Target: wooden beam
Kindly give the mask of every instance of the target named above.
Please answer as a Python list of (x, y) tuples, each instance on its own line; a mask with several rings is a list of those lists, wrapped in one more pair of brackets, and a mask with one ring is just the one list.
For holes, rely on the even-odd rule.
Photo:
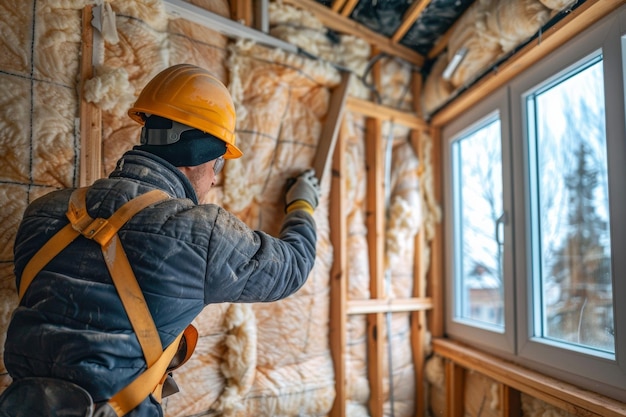
[(522, 417), (523, 413), (522, 412), (521, 395), (520, 391), (512, 388), (504, 384), (500, 384), (499, 386), (500, 406), (500, 417)]
[(346, 2), (346, 0), (335, 0), (332, 2), (331, 9), (332, 11), (338, 13), (340, 12), (343, 6)]
[(350, 79), (350, 73), (343, 70), (340, 84), (334, 88), (331, 96), (325, 121), (322, 130), (317, 150), (313, 164), (317, 177), (321, 183), (324, 176), (329, 169), (330, 163), (333, 156), (340, 125), (343, 117)]
[[(443, 227), (441, 221), (434, 226), (435, 232), (431, 242), (431, 252), (430, 267), (428, 271), (427, 278), (430, 292), (430, 296), (433, 300), (433, 304), (440, 307), (433, 310), (429, 318), (429, 328), (433, 337), (439, 337), (444, 335), (444, 320), (445, 314), (443, 306), (445, 306), (444, 297), (444, 281), (445, 273)], [(441, 146), (440, 129), (433, 129), (430, 134), (432, 140), (430, 160), (432, 164), (432, 171), (434, 197), (437, 202), (442, 202), (442, 153)]]
[(464, 376), (465, 370), (457, 364), (451, 360), (445, 360), (445, 375), (446, 397), (446, 417), (464, 417), (464, 397), (465, 385)]
[(430, 2), (430, 0), (420, 0), (412, 3), (409, 9), (405, 13), (402, 20), (401, 24), (391, 38), (392, 41), (396, 43), (400, 42), (404, 36), (415, 22), (423, 11), (428, 5)]
[(353, 112), (358, 113), (371, 118), (375, 118), (382, 121), (391, 121), (409, 128), (422, 131), (430, 130), (428, 124), (414, 113), (397, 110), (392, 108), (374, 103), (370, 101), (352, 97), (348, 97), (346, 105), (349, 110)]
[(232, 19), (237, 22), (246, 26), (251, 27), (254, 23), (254, 16), (252, 4), (252, 0), (234, 0), (230, 2), (231, 12)]
[(94, 55), (94, 29), (91, 23), (93, 16), (93, 5), (83, 7), (82, 16), (82, 27), (80, 89), (79, 93), (80, 101), (80, 145), (78, 186), (89, 186), (96, 180), (102, 177), (102, 134), (101, 111), (97, 106), (85, 100), (83, 91), (85, 81), (93, 77), (94, 73), (93, 59)]
[[(411, 346), (415, 372), (415, 416), (425, 416), (427, 410), (426, 406), (425, 367), (425, 351), (427, 322), (426, 321), (426, 309), (422, 309), (417, 311), (412, 311), (410, 319), (411, 337)], [(425, 249), (424, 234), (421, 230), (415, 238), (415, 248), (414, 283), (413, 294), (416, 299), (424, 299), (425, 295), (425, 290), (422, 278), (426, 276), (423, 271), (424, 266), (421, 255)], [(432, 307), (432, 299), (426, 298), (430, 303)]]
[(367, 315), (367, 351), (368, 377), (370, 389), (369, 408), (370, 415), (373, 417), (384, 417), (384, 389), (382, 381), (383, 377), (383, 364), (384, 352), (383, 347), (384, 337), (383, 333), (384, 329), (383, 324), (383, 313), (377, 313), (375, 314)]
[[(426, 310), (412, 312), (410, 318), (411, 344), (415, 373), (415, 416), (427, 416), (427, 410), (425, 364), (425, 353), (427, 322)], [(426, 258), (423, 254), (427, 251), (426, 236), (423, 223), (414, 239), (413, 288), (412, 297), (421, 298), (426, 297), (427, 280)], [(421, 115), (422, 74), (414, 72), (412, 76), (411, 83), (413, 102), (413, 108), (417, 115)], [(411, 145), (419, 164), (419, 168), (423, 170), (424, 153), (421, 139), (422, 131), (412, 130), (409, 137)]]
[(587, 0), (550, 28), (542, 33), (541, 37), (530, 42), (499, 66), (497, 70), (485, 76), (478, 82), (466, 91), (461, 94), (452, 102), (436, 113), (432, 119), (432, 126), (443, 126), (470, 108), (497, 89), (506, 84), (519, 74), (546, 56), (582, 31), (610, 13), (618, 7), (624, 4), (624, 0)]
[(395, 299), (386, 298), (388, 299), (376, 299), (354, 300), (348, 300), (346, 313), (350, 315), (396, 312), (410, 312), (415, 311), (428, 310), (433, 308), (433, 304), (431, 298), (417, 298)]
[[(378, 119), (366, 118), (366, 159), (367, 181), (367, 210), (366, 217), (370, 272), (370, 298), (375, 299), (384, 298), (384, 223), (385, 218), (384, 207), (385, 196), (384, 187), (382, 132), (382, 122)], [(383, 407), (384, 403), (382, 379), (383, 375), (383, 313), (367, 314), (368, 377), (370, 386), (370, 413), (372, 417), (383, 417)]]
[[(426, 404), (425, 369), (425, 352), (427, 321), (426, 310), (411, 313), (411, 342), (415, 372), (416, 396), (415, 408), (417, 416), (425, 416), (427, 412)], [(422, 298), (426, 297), (427, 280), (427, 272), (425, 262), (427, 260), (424, 254), (427, 249), (426, 239), (426, 235), (423, 224), (414, 240), (413, 296), (417, 298)], [(420, 164), (423, 164), (423, 150), (419, 140), (421, 136), (420, 132), (412, 131), (410, 136), (412, 145)], [(436, 308), (441, 309), (441, 304)]]
[(580, 388), (506, 361), (453, 341), (439, 338), (433, 340), (433, 348), (435, 353), (463, 367), (477, 372), (517, 390), (575, 415), (590, 417), (622, 417), (626, 415), (626, 404)]
[(372, 45), (377, 47), (381, 51), (402, 59), (417, 66), (423, 66), (424, 62), (424, 57), (417, 52), (409, 48), (393, 42), (388, 38), (377, 33), (351, 19), (342, 16), (334, 12), (329, 8), (313, 0), (283, 0), (283, 3), (298, 7), (314, 15), (320, 20), (322, 24), (331, 29), (339, 32), (355, 36), (366, 40)]
[[(423, 76), (421, 72), (413, 72), (411, 83), (411, 88), (413, 100), (413, 109), (418, 119), (422, 122), (424, 127), (426, 127), (426, 124), (423, 120), (422, 102), (421, 100), (423, 88)], [(419, 138), (419, 132), (412, 132), (418, 134)], [(420, 159), (420, 155), (416, 153)]]
[(341, 15), (345, 17), (349, 17), (353, 11), (359, 1), (360, 0), (348, 0), (346, 4), (341, 11)]
[(330, 196), (329, 201), (330, 240), (333, 248), (333, 263), (331, 268), (330, 291), (330, 319), (329, 328), (330, 348), (333, 359), (335, 383), (335, 399), (330, 413), (330, 417), (346, 417), (346, 403), (347, 399), (346, 384), (346, 364), (347, 314), (346, 310), (347, 296), (347, 261), (348, 257), (347, 240), (347, 234), (346, 203), (345, 199), (346, 191), (346, 142), (341, 132), (338, 137), (333, 159)]

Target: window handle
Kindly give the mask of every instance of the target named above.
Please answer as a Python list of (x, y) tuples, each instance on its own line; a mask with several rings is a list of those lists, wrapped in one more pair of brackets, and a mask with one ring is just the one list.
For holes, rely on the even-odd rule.
[(495, 230), (496, 240), (499, 245), (503, 245), (503, 242), (500, 235), (500, 225), (504, 225), (508, 224), (508, 217), (506, 212), (505, 212), (501, 214), (501, 216), (496, 220), (495, 225)]

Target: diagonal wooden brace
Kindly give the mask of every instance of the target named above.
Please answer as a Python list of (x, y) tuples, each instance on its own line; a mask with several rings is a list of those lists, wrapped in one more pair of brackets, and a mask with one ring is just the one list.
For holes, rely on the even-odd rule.
[(340, 84), (334, 88), (330, 98), (329, 107), (314, 160), (313, 167), (321, 185), (323, 177), (328, 170), (332, 159), (339, 130), (342, 119), (345, 106), (350, 78), (350, 72), (346, 71), (342, 71), (342, 78)]

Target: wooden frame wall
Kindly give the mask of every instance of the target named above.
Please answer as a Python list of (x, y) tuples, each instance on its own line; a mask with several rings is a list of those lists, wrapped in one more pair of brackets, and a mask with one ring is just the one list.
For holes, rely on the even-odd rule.
[[(368, 173), (368, 215), (367, 219), (370, 267), (370, 288), (371, 298), (367, 300), (349, 300), (347, 293), (346, 261), (347, 257), (345, 216), (341, 214), (344, 210), (345, 176), (345, 145), (343, 137), (339, 136), (334, 158), (331, 194), (331, 240), (335, 249), (334, 260), (331, 276), (331, 320), (330, 324), (331, 348), (335, 364), (336, 396), (330, 416), (346, 416), (346, 377), (345, 373), (346, 323), (349, 315), (358, 314), (367, 316), (368, 377), (370, 382), (370, 412), (372, 416), (383, 416), (383, 365), (385, 336), (381, 334), (385, 314), (396, 312), (411, 312), (411, 336), (416, 382), (416, 415), (424, 415), (423, 355), (425, 339), (425, 312), (433, 308), (432, 300), (423, 294), (424, 283), (418, 278), (423, 276), (421, 263), (416, 262), (414, 278), (414, 297), (406, 299), (392, 299), (385, 294), (383, 289), (384, 271), (384, 197), (383, 162), (380, 150), (382, 145), (381, 125), (383, 121), (392, 120), (397, 111), (376, 105), (376, 117), (368, 116), (366, 145)], [(348, 110), (367, 114), (373, 107), (355, 99), (348, 99)], [(423, 233), (419, 233), (416, 239), (416, 259), (420, 258), (417, 251), (421, 251), (424, 244)], [(419, 118), (405, 114), (406, 119), (413, 126), (424, 127)], [(418, 158), (422, 157), (419, 149)]]
[[(373, 417), (383, 417), (383, 346), (386, 338), (380, 334), (385, 313), (411, 312), (411, 341), (415, 371), (416, 399), (416, 416), (425, 415), (423, 356), (424, 352), (426, 312), (433, 311), (433, 300), (424, 293), (425, 283), (421, 282), (424, 265), (416, 262), (414, 274), (414, 292), (412, 297), (405, 299), (393, 299), (384, 294), (384, 249), (385, 221), (383, 160), (380, 152), (382, 140), (382, 123), (389, 120), (412, 129), (411, 142), (420, 160), (424, 157), (424, 151), (420, 144), (420, 133), (429, 131), (429, 127), (418, 115), (419, 108), (414, 112), (403, 112), (367, 101), (348, 97), (345, 103), (348, 110), (364, 115), (367, 121), (368, 215), (371, 278), (370, 283), (371, 300), (347, 300), (346, 247), (347, 236), (344, 212), (345, 176), (345, 142), (339, 134), (332, 156), (331, 200), (331, 239), (335, 248), (333, 265), (331, 271), (330, 342), (334, 363), (336, 386), (336, 396), (331, 416), (346, 416), (346, 377), (345, 373), (346, 323), (349, 315), (358, 314), (367, 316), (368, 328), (368, 367), (371, 391), (370, 412)], [(81, 126), (80, 185), (88, 185), (102, 176), (102, 142), (101, 115), (98, 107), (81, 100)], [(423, 64), (423, 57), (407, 48), (392, 42), (362, 27), (356, 27), (345, 17), (338, 20), (330, 15), (333, 24), (341, 25), (342, 31), (373, 40), (374, 49), (402, 58), (418, 66)], [(98, 42), (98, 35), (91, 26), (92, 6), (83, 8), (83, 46), (81, 66), (81, 90), (83, 83), (94, 75), (94, 42)], [(233, 16), (247, 24), (254, 22), (252, 0), (235, 0), (232, 6)], [(335, 118), (336, 127), (341, 125), (341, 118), (334, 117), (344, 108), (342, 104), (329, 109), (329, 119)], [(416, 260), (425, 244), (424, 233), (419, 233), (415, 243)], [(297, 0), (292, 3), (318, 8), (323, 6), (310, 0)], [(418, 9), (425, 6), (426, 2), (421, 2), (409, 11), (409, 18), (414, 18)], [(421, 78), (414, 79), (414, 97), (419, 97)], [(436, 297), (437, 286), (432, 284), (434, 276), (431, 271), (429, 278)], [(432, 258), (437, 259), (438, 250), (433, 247)], [(380, 70), (377, 63), (374, 69), (375, 79)], [(325, 167), (329, 158), (318, 161)], [(436, 324), (442, 320), (431, 317), (431, 322)], [(430, 264), (435, 267), (438, 262), (434, 261)]]
[[(330, 324), (331, 348), (335, 364), (336, 396), (330, 416), (346, 416), (347, 399), (345, 365), (346, 339), (346, 323), (349, 315), (366, 315), (367, 325), (367, 364), (370, 387), (369, 412), (374, 417), (383, 417), (383, 365), (386, 336), (381, 332), (385, 315), (395, 312), (411, 312), (411, 341), (415, 374), (416, 398), (415, 416), (425, 416), (425, 399), (423, 377), (426, 312), (433, 309), (433, 300), (424, 293), (425, 283), (421, 279), (427, 275), (423, 272), (424, 265), (416, 261), (414, 270), (413, 297), (405, 299), (394, 299), (385, 294), (384, 285), (385, 188), (382, 150), (382, 123), (389, 120), (412, 129), (412, 144), (420, 161), (425, 157), (423, 149), (420, 145), (419, 135), (429, 129), (426, 123), (414, 113), (403, 112), (367, 101), (348, 97), (347, 110), (366, 116), (367, 213), (368, 241), (370, 269), (370, 300), (349, 300), (347, 292), (346, 260), (347, 256), (345, 218), (342, 214), (344, 210), (345, 176), (344, 172), (345, 144), (341, 134), (338, 139), (333, 166), (333, 181), (331, 191), (331, 241), (336, 252), (331, 275), (331, 320)], [(416, 237), (415, 259), (419, 260), (425, 244), (424, 234), (420, 232)], [(415, 81), (418, 89), (421, 82)]]

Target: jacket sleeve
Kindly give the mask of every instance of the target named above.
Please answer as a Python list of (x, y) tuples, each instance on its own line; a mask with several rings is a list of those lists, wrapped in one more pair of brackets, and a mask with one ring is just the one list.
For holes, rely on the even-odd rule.
[(209, 242), (205, 288), (205, 303), (230, 302), (266, 302), (280, 300), (294, 293), (304, 285), (315, 262), (317, 239), (315, 221), (311, 215), (302, 210), (296, 210), (286, 215), (278, 239), (260, 231), (252, 230), (235, 216), (222, 209), (216, 219)]

